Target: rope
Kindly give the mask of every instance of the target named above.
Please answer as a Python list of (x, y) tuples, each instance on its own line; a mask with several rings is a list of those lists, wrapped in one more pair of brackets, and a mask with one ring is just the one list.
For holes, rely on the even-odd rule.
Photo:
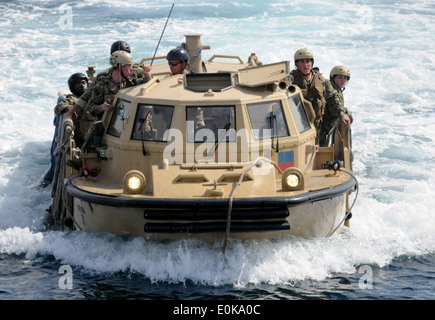
[(316, 146), (312, 146), (314, 147), (314, 152), (312, 154), (310, 161), (303, 174), (306, 175), (307, 172), (312, 168), (312, 164), (317, 152), (318, 152), (318, 148)]
[[(233, 201), (234, 196), (236, 191), (240, 185), (243, 179), (245, 174), (253, 167), (257, 165), (261, 161), (266, 161), (274, 165), (280, 172), (282, 174), (283, 172), (274, 161), (264, 157), (259, 157), (250, 165), (244, 168), (241, 174), (237, 183), (234, 187), (230, 195), (229, 199), (229, 203), (227, 217), (226, 234), (222, 250), (224, 255), (228, 244), (230, 233), (231, 221), (231, 217)], [(338, 228), (346, 219), (349, 216), (358, 196), (359, 186), (358, 181), (352, 172), (348, 170), (340, 168), (339, 170), (344, 172), (350, 175), (355, 180), (356, 184), (355, 188), (357, 193), (352, 204), (347, 212), (345, 216), (342, 220), (330, 235), (331, 237), (335, 233)], [(314, 154), (313, 156), (312, 160), (314, 158)]]
[(358, 180), (356, 178), (352, 172), (348, 170), (340, 168), (339, 171), (342, 171), (350, 175), (355, 181), (356, 182), (355, 187), (356, 191), (356, 195), (352, 204), (347, 212), (345, 216), (340, 222), (330, 235), (331, 236), (334, 234), (341, 225), (347, 218), (349, 216), (358, 196), (359, 188)]
[(229, 239), (231, 222), (231, 218), (233, 199), (236, 191), (240, 185), (243, 179), (245, 174), (253, 167), (258, 165), (256, 164), (260, 162), (261, 161), (266, 161), (273, 164), (280, 172), (282, 175), (282, 171), (275, 162), (271, 160), (264, 157), (259, 157), (250, 165), (244, 168), (244, 169), (241, 174), (237, 183), (234, 187), (230, 195), (229, 200), (229, 204), (227, 216), (227, 219), (226, 234), (223, 247), (221, 252), (225, 253), (226, 249)]
[(56, 156), (55, 171), (53, 180), (52, 193), (53, 202), (51, 208), (52, 216), (56, 223), (63, 225), (66, 213), (66, 205), (64, 191), (64, 185), (63, 183), (66, 176), (66, 157), (72, 145), (74, 148), (74, 141), (72, 138), (74, 135), (74, 131), (66, 130), (70, 128), (74, 128), (73, 122), (69, 119), (62, 121), (62, 127), (57, 138), (57, 146), (54, 155)]

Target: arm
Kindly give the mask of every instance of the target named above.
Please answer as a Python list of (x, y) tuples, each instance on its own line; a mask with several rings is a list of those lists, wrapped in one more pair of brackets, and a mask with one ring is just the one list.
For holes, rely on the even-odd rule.
[[(106, 89), (108, 86), (103, 79), (102, 81), (98, 82), (94, 82), (92, 86), (86, 91), (87, 95), (85, 98), (89, 97), (89, 99), (85, 102), (84, 106), (89, 113), (94, 116), (98, 116), (104, 112), (109, 110), (113, 107), (111, 106), (110, 101), (116, 93)], [(81, 103), (83, 96), (77, 101), (77, 104)]]
[(353, 122), (353, 119), (350, 110), (344, 106), (344, 100), (342, 92), (334, 88), (331, 84), (329, 80), (326, 80), (325, 85), (325, 98), (327, 102), (328, 112), (332, 118), (336, 119), (339, 118), (346, 128), (348, 126)]

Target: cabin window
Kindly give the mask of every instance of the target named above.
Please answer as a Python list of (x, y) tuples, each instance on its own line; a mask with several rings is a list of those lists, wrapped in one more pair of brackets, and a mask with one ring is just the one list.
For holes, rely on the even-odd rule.
[(129, 114), (129, 111), (131, 106), (131, 102), (123, 99), (118, 99), (116, 102), (113, 113), (112, 114), (111, 120), (107, 130), (107, 134), (117, 137), (120, 137), (121, 133), (124, 128), (125, 124), (128, 118), (123, 116)]
[(153, 141), (161, 141), (159, 142), (167, 141), (167, 136), (164, 135), (171, 125), (174, 108), (173, 106), (152, 105), (146, 104), (138, 104), (138, 106), (132, 133), (132, 140)]
[(186, 122), (187, 142), (225, 141), (230, 142), (236, 141), (235, 126), (235, 106), (186, 106)]
[(256, 140), (261, 140), (271, 138), (284, 137), (289, 136), (289, 131), (285, 119), (282, 105), (281, 101), (268, 101), (270, 102), (265, 102), (249, 104), (247, 105), (248, 113), (250, 118), (252, 129)]
[(300, 95), (295, 95), (289, 98), (289, 104), (291, 108), (298, 129), (300, 133), (304, 132), (310, 129), (311, 127), (306, 111), (301, 100), (301, 99)]

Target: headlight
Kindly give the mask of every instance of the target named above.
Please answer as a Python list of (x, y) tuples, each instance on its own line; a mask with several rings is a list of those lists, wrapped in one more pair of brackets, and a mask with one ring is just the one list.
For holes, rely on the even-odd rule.
[(136, 194), (141, 193), (144, 189), (146, 185), (146, 179), (142, 172), (141, 172), (137, 170), (131, 170), (125, 174), (123, 181), (123, 185), (124, 193)]
[(283, 190), (292, 191), (296, 190), (300, 190), (304, 188), (304, 177), (302, 173), (298, 168), (293, 167), (291, 168), (287, 168), (284, 172), (282, 176), (282, 186)]

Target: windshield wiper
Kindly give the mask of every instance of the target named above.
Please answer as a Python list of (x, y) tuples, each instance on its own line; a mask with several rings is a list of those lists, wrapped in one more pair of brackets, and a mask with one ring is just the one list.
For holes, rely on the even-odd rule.
[(267, 117), (269, 121), (269, 128), (272, 129), (272, 138), (271, 136), (272, 142), (272, 147), (273, 149), (274, 141), (274, 134), (276, 138), (276, 149), (275, 147), (276, 152), (279, 152), (279, 146), (278, 131), (277, 118), (275, 114), (271, 110), (270, 114), (271, 115)]

